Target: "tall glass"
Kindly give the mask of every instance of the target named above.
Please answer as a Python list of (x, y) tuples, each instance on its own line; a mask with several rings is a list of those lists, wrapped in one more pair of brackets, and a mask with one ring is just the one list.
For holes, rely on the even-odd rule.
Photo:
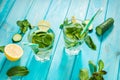
[[(35, 55), (35, 59), (38, 61), (45, 62), (43, 61), (50, 60), (50, 58), (53, 46), (55, 37), (54, 31), (53, 33), (52, 29), (48, 28), (50, 29), (46, 32), (41, 31), (38, 27), (34, 27), (31, 31), (30, 29), (30, 33), (28, 35), (28, 40), (29, 44), (32, 44), (30, 45), (35, 54), (33, 55)], [(46, 27), (48, 26), (43, 26)]]
[(75, 23), (72, 23), (72, 20), (70, 20), (69, 19), (68, 24), (64, 25), (63, 28), (63, 32), (65, 45), (65, 49), (66, 53), (68, 53), (70, 55), (78, 55), (79, 51), (80, 53), (82, 43), (84, 42), (84, 39), (87, 34), (87, 33), (82, 34), (84, 35), (80, 35), (84, 27), (84, 25), (83, 25), (81, 20), (77, 19)]

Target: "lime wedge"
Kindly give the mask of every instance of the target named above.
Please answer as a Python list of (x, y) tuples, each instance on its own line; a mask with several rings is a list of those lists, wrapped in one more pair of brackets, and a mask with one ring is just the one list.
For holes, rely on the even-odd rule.
[(38, 23), (38, 29), (39, 27), (40, 31), (47, 32), (48, 31), (50, 27), (50, 23), (48, 21), (42, 20)]

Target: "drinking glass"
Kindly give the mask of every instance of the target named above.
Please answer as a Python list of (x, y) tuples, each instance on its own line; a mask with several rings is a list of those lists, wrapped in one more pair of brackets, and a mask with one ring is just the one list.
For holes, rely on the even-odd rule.
[[(52, 29), (48, 28), (50, 29), (46, 32), (40, 31), (38, 27), (37, 26), (35, 27), (31, 30), (30, 29), (30, 33), (28, 35), (28, 40), (29, 44), (32, 44), (30, 46), (34, 52), (35, 53), (34, 56), (35, 54), (35, 59), (38, 61), (44, 62), (45, 61), (50, 60), (50, 58), (53, 46), (55, 37), (55, 35)], [(46, 27), (48, 26), (43, 26)]]
[(71, 23), (72, 20), (68, 20), (68, 24), (63, 26), (63, 32), (64, 38), (65, 48), (65, 52), (70, 55), (78, 55), (81, 49), (81, 46), (84, 41), (85, 38), (87, 33), (84, 33), (82, 36), (80, 35), (82, 31), (85, 26), (82, 24), (82, 20), (76, 19), (76, 22), (75, 23)]

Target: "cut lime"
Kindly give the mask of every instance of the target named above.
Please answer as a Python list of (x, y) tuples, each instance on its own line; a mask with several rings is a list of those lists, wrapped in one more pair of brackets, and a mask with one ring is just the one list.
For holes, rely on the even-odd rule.
[(50, 27), (50, 23), (48, 21), (42, 20), (38, 23), (38, 29), (39, 27), (40, 31), (47, 32), (48, 31)]
[(20, 59), (23, 54), (23, 50), (19, 45), (15, 44), (7, 44), (9, 45), (5, 46), (4, 53), (5, 51), (5, 56), (6, 56), (8, 60), (13, 61), (15, 61), (19, 59), (19, 57)]

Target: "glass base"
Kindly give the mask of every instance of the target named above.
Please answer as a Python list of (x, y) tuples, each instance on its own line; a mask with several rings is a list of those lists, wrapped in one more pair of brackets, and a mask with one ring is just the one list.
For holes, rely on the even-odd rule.
[(47, 50), (43, 52), (40, 52), (40, 51), (36, 54), (35, 55), (35, 59), (38, 61), (42, 62), (50, 60), (50, 58), (51, 54), (50, 54), (52, 49), (48, 50)]
[(37, 56), (39, 55), (35, 55), (36, 62), (37, 61), (38, 61), (42, 62), (50, 60), (50, 56), (45, 56), (44, 58), (42, 57)]
[(69, 55), (78, 55), (81, 50), (79, 46), (78, 48), (65, 48), (65, 52)]

